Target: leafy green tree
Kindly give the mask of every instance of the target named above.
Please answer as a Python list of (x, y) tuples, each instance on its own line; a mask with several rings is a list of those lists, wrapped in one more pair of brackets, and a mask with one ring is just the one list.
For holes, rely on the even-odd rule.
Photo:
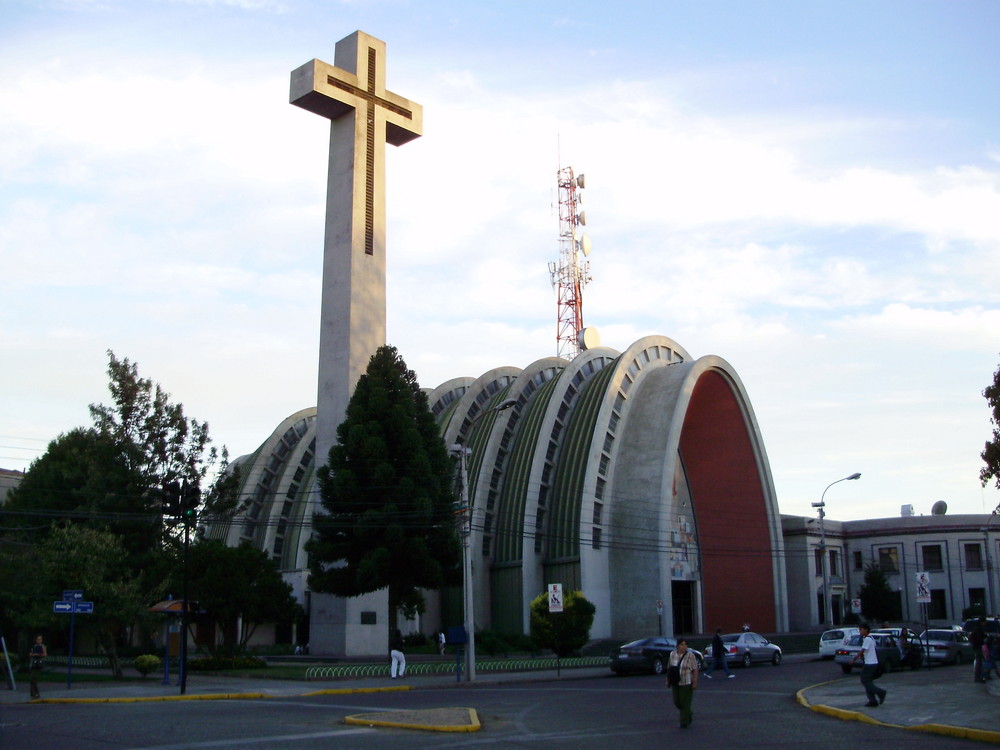
[(596, 608), (580, 591), (564, 592), (562, 612), (549, 612), (548, 593), (544, 591), (530, 603), (530, 626), (532, 639), (539, 647), (551, 649), (560, 657), (570, 656), (588, 642)]
[[(217, 627), (222, 636), (222, 651), (227, 657), (241, 653), (259, 625), (265, 622), (290, 622), (298, 619), (303, 612), (292, 595), (292, 587), (282, 579), (276, 563), (263, 552), (245, 542), (237, 547), (229, 547), (218, 541), (200, 541), (190, 547), (188, 565), (189, 586), (188, 601), (198, 602), (202, 621)], [(182, 571), (176, 569), (171, 581), (175, 591), (180, 591)], [(212, 654), (217, 654), (214, 641), (207, 645)]]
[(317, 470), (323, 508), (327, 512), (314, 515), (314, 536), (305, 546), (310, 555), (309, 585), (315, 590), (349, 597), (388, 588), (390, 634), (396, 630), (399, 610), (408, 618), (425, 610), (421, 589), (436, 589), (459, 581), (460, 549), (452, 515), (454, 466), (428, 406), (427, 397), (394, 347), (383, 346), (372, 356), (366, 372), (359, 380), (326, 465)]
[(9, 493), (5, 514), (18, 519), (21, 525), (39, 526), (38, 519), (67, 518), (105, 528), (122, 535), (138, 566), (150, 562), (140, 559), (160, 549), (163, 535), (172, 528), (162, 522), (163, 487), (171, 482), (185, 483), (199, 493), (209, 473), (220, 463), (220, 479), (205, 491), (202, 503), (204, 512), (236, 511), (235, 493), (239, 483), (234, 472), (226, 472), (228, 455), (224, 446), (220, 452), (211, 443), (207, 424), (187, 417), (182, 405), (170, 402), (170, 395), (156, 382), (139, 376), (137, 365), (109, 351), (108, 376), (113, 405), (90, 405), (93, 427), (78, 428), (56, 438), (43, 456), (33, 462), (20, 485)]
[(991, 410), (991, 422), (993, 426), (992, 439), (985, 444), (981, 457), (985, 464), (980, 473), (980, 479), (984, 487), (993, 479), (997, 487), (1000, 488), (1000, 366), (993, 375), (993, 383), (983, 390), (983, 395), (987, 400)]
[(861, 601), (862, 611), (866, 617), (873, 621), (888, 621), (898, 618), (898, 601), (890, 587), (884, 573), (878, 564), (874, 561), (867, 564), (864, 571), (864, 582), (858, 591), (858, 597)]
[(67, 616), (52, 613), (52, 602), (60, 598), (61, 592), (67, 589), (82, 589), (87, 599), (95, 604), (93, 614), (77, 616), (77, 628), (92, 632), (109, 659), (113, 676), (120, 679), (122, 671), (116, 648), (117, 639), (127, 626), (145, 618), (147, 606), (141, 571), (132, 567), (122, 538), (107, 531), (90, 527), (68, 524), (54, 527), (51, 532), (31, 553), (31, 565), (21, 572), (31, 597), (19, 599), (21, 608), (20, 620), (28, 625), (56, 629), (68, 628)]
[[(163, 487), (170, 482), (186, 483), (198, 496), (204, 513), (228, 513), (238, 510), (239, 477), (233, 472), (226, 472), (227, 458), (225, 447), (220, 452), (211, 446), (207, 424), (187, 417), (181, 405), (173, 403), (160, 385), (139, 376), (137, 365), (109, 351), (108, 374), (112, 405), (90, 405), (93, 426), (74, 429), (53, 439), (45, 453), (32, 463), (19, 486), (8, 494), (8, 501), (0, 511), (5, 521), (0, 536), (0, 565), (17, 572), (19, 565), (33, 566), (32, 546), (43, 544), (48, 537), (73, 524), (119, 537), (127, 557), (127, 570), (144, 572), (130, 580), (141, 586), (148, 604), (158, 599), (179, 537), (177, 524), (163, 515)], [(11, 627), (30, 623), (17, 621), (8, 602), (21, 601), (34, 595), (25, 576), (15, 575), (4, 582), (4, 607), (0, 623)], [(102, 616), (128, 617), (129, 609), (116, 613), (108, 609), (116, 600), (112, 598), (102, 610)], [(201, 492), (217, 462), (221, 471), (218, 479)]]

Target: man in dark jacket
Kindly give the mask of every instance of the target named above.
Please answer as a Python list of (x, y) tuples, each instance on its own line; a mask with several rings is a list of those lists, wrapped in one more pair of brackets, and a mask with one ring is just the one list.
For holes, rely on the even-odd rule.
[(969, 638), (974, 651), (975, 660), (974, 665), (974, 681), (979, 682), (984, 682), (989, 677), (983, 673), (983, 657), (982, 646), (986, 642), (987, 634), (985, 629), (986, 619), (984, 616), (980, 616)]
[(729, 670), (726, 658), (725, 659), (726, 650), (721, 637), (722, 628), (717, 628), (712, 642), (713, 666), (705, 672), (705, 677), (712, 680), (711, 673), (721, 666), (729, 679), (735, 677)]

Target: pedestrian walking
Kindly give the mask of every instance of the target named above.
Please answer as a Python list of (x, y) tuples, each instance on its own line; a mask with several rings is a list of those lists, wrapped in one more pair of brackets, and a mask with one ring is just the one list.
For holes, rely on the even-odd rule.
[(722, 628), (717, 628), (713, 637), (712, 644), (713, 665), (710, 669), (706, 670), (705, 675), (706, 679), (712, 679), (712, 672), (716, 671), (721, 665), (726, 674), (727, 678), (733, 678), (736, 676), (729, 671), (726, 656), (726, 650), (721, 636)]
[(874, 681), (879, 675), (879, 661), (875, 639), (870, 635), (870, 626), (866, 623), (861, 623), (859, 628), (862, 639), (862, 648), (855, 656), (851, 663), (857, 662), (859, 658), (863, 658), (863, 666), (861, 671), (860, 682), (864, 686), (868, 700), (865, 707), (877, 707), (883, 703), (888, 691), (875, 686)]
[(390, 674), (392, 679), (401, 678), (405, 677), (406, 664), (406, 660), (402, 650), (404, 646), (402, 637), (400, 631), (396, 629), (390, 641), (390, 651), (391, 665)]
[(44, 661), (47, 656), (47, 650), (43, 640), (43, 636), (39, 634), (35, 638), (34, 643), (31, 647), (29, 653), (30, 687), (30, 698), (35, 699), (40, 698), (40, 694), (38, 684), (38, 677), (44, 665)]
[(680, 638), (677, 642), (677, 647), (670, 655), (668, 660), (667, 683), (671, 688), (674, 704), (680, 712), (680, 728), (687, 728), (691, 723), (693, 718), (692, 709), (693, 691), (697, 689), (698, 677), (698, 665), (697, 660), (693, 652), (689, 651), (686, 639)]
[(439, 655), (444, 655), (445, 653), (446, 637), (444, 631), (440, 630), (438, 634), (438, 643)]
[(989, 678), (989, 672), (984, 672), (983, 646), (987, 641), (987, 634), (985, 628), (986, 620), (985, 616), (980, 616), (969, 637), (970, 643), (974, 651), (975, 662), (974, 663), (974, 682), (982, 682)]

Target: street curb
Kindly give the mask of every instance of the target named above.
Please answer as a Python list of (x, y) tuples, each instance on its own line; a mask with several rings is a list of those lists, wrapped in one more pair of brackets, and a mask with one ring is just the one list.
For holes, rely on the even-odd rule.
[(344, 723), (354, 725), (412, 729), (417, 730), (441, 732), (476, 732), (482, 728), (476, 710), (472, 708), (454, 708), (449, 710), (461, 712), (467, 712), (468, 724), (450, 724), (444, 725), (424, 724), (409, 722), (398, 722), (385, 719), (376, 719), (375, 716), (391, 716), (392, 714), (361, 714), (344, 717)]
[(821, 704), (811, 704), (805, 696), (805, 692), (836, 681), (836, 680), (816, 684), (800, 689), (796, 694), (796, 701), (801, 705), (815, 712), (843, 720), (851, 720), (874, 725), (878, 725), (890, 728), (917, 731), (996, 744), (1000, 744), (1000, 732), (941, 724), (927, 724), (907, 726), (884, 722), (858, 711), (837, 708)]
[(176, 701), (211, 700), (258, 700), (287, 697), (306, 697), (311, 696), (362, 693), (395, 692), (412, 690), (408, 685), (398, 687), (383, 687), (328, 689), (298, 694), (277, 696), (265, 693), (229, 693), (162, 696), (103, 698), (44, 698), (27, 701), (32, 704), (68, 704), (107, 703), (130, 703)]

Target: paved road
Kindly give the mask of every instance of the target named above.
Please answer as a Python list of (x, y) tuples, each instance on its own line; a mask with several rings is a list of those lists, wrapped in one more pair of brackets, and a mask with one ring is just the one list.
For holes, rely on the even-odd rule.
[[(383, 679), (314, 685), (268, 681), (209, 681), (199, 676), (189, 682), (189, 698), (253, 691), (269, 698), (251, 699), (32, 704), (4, 702), (0, 707), (0, 747), (7, 750), (155, 748), (193, 750), (204, 748), (332, 748), (364, 750), (379, 748), (556, 748), (653, 750), (676, 743), (693, 748), (739, 747), (882, 750), (886, 747), (942, 749), (975, 747), (970, 740), (846, 721), (806, 708), (795, 699), (801, 687), (826, 683), (805, 692), (807, 698), (841, 703), (852, 713), (864, 700), (856, 675), (844, 679), (831, 663), (789, 658), (783, 666), (736, 670), (736, 679), (705, 681), (695, 697), (695, 725), (683, 731), (676, 726), (676, 714), (660, 677), (614, 678), (602, 670), (587, 670), (542, 681), (524, 681), (526, 676), (495, 676), (471, 686), (437, 678), (416, 678), (394, 682)], [(998, 698), (972, 682), (965, 669), (951, 667), (913, 673), (895, 673), (882, 679), (890, 694), (883, 716), (909, 705), (908, 690), (930, 707), (968, 687), (959, 702), (967, 713), (993, 721)], [(480, 732), (453, 734), (345, 725), (345, 717), (361, 713), (409, 711), (463, 706), (474, 708), (483, 725)], [(168, 691), (175, 698), (176, 688), (131, 684), (127, 687), (73, 689), (73, 698), (151, 698)], [(302, 695), (309, 689), (386, 688), (387, 692)], [(47, 690), (54, 699), (59, 691)]]

